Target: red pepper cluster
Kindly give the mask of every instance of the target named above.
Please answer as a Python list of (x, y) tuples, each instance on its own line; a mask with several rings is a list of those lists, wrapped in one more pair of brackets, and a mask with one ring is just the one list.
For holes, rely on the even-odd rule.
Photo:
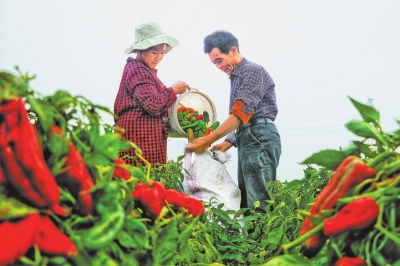
[(59, 205), (59, 200), (60, 192), (57, 183), (45, 161), (35, 126), (29, 121), (24, 100), (20, 98), (21, 99), (4, 101), (0, 105), (0, 113), (1, 117), (0, 126), (0, 163), (3, 178), (15, 191), (18, 196), (38, 208), (44, 208), (59, 215), (66, 215), (66, 211)]
[(204, 214), (205, 210), (203, 203), (199, 200), (189, 196), (188, 195), (177, 190), (171, 189), (166, 189), (164, 185), (159, 182), (151, 181), (148, 185), (144, 183), (139, 183), (136, 187), (132, 192), (132, 196), (139, 208), (143, 209), (143, 215), (150, 218), (154, 220), (158, 218), (163, 208), (166, 204), (170, 204), (174, 209), (175, 211), (179, 212), (183, 207), (189, 215), (198, 216)]
[(36, 246), (43, 252), (54, 255), (60, 255), (73, 256), (77, 254), (78, 250), (76, 246), (67, 235), (63, 234), (50, 219), (49, 217), (40, 215), (36, 213), (33, 213), (28, 216), (18, 221), (5, 221), (0, 224), (0, 234), (3, 245), (2, 244), (0, 255), (0, 265), (8, 265), (24, 255), (32, 246)]
[[(319, 252), (328, 236), (335, 236), (354, 229), (362, 229), (368, 227), (376, 220), (379, 215), (379, 207), (373, 198), (366, 197), (360, 197), (341, 208), (335, 216), (331, 218), (327, 218), (322, 221), (323, 225), (323, 231), (319, 231), (310, 237), (302, 243), (302, 253), (308, 257), (312, 257)], [(376, 175), (376, 171), (372, 168), (368, 167), (361, 159), (355, 156), (349, 156), (340, 164), (326, 186), (317, 197), (314, 203), (310, 209), (310, 215), (317, 220), (322, 215), (324, 211), (333, 209), (336, 205), (339, 199), (346, 195), (350, 189), (367, 179), (372, 178)], [(300, 232), (300, 237), (316, 227), (310, 217), (306, 217), (303, 222)], [(349, 260), (351, 258), (346, 258), (341, 261)], [(339, 264), (342, 265), (352, 265), (350, 264)]]

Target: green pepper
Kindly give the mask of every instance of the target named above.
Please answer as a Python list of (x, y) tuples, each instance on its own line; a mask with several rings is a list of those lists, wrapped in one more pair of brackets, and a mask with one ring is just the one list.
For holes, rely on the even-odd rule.
[(103, 193), (100, 198), (96, 206), (96, 209), (100, 216), (100, 220), (92, 227), (85, 232), (82, 236), (83, 245), (88, 248), (95, 249), (99, 249), (108, 245), (115, 239), (125, 223), (126, 213), (123, 207), (120, 203), (121, 193), (121, 188), (118, 182), (114, 181), (114, 182), (105, 182), (101, 188)]
[(198, 131), (197, 135), (199, 136), (197, 137), (203, 137), (204, 135), (205, 134), (201, 131)]
[(203, 118), (204, 116), (203, 120), (207, 123), (210, 121), (209, 118), (209, 114), (205, 109), (203, 112)]
[(194, 122), (184, 126), (180, 126), (182, 127), (182, 129), (192, 128), (196, 128), (199, 124), (200, 121), (196, 121)]
[(205, 132), (207, 125), (207, 123), (203, 120), (199, 120), (197, 121), (198, 125), (193, 129), (196, 131), (203, 130), (204, 128), (204, 132)]
[(124, 228), (126, 231), (122, 230), (117, 238), (123, 247), (130, 248), (138, 249), (149, 246), (149, 233), (147, 227), (141, 219), (130, 217), (132, 216), (127, 216)]
[(190, 124), (190, 123), (187, 119), (183, 119), (180, 123), (181, 126), (185, 126)]
[(219, 121), (215, 121), (210, 127), (211, 131), (214, 131), (220, 124), (220, 122)]

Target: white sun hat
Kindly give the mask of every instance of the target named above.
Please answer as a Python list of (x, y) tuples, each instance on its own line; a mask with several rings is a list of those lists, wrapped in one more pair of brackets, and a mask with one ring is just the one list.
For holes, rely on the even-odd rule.
[(170, 51), (171, 49), (180, 43), (173, 37), (165, 34), (159, 24), (155, 22), (148, 22), (140, 25), (135, 28), (135, 41), (129, 48), (125, 49), (125, 53), (128, 54), (132, 53), (136, 53), (141, 50), (144, 50), (151, 47), (161, 44), (165, 43), (167, 46), (166, 53)]

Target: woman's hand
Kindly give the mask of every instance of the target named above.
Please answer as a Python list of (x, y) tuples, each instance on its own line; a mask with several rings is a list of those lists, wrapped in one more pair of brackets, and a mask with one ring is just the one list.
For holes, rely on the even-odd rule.
[(191, 91), (190, 90), (190, 89), (189, 85), (185, 82), (181, 81), (178, 81), (176, 82), (171, 86), (175, 93), (176, 94), (181, 94), (185, 92), (187, 90)]

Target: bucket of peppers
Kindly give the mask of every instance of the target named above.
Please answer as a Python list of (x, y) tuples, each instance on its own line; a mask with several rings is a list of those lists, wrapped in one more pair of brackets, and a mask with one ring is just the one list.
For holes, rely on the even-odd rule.
[(201, 111), (193, 109), (194, 108), (183, 106), (185, 105), (179, 104), (177, 111), (177, 118), (180, 126), (187, 134), (189, 142), (193, 141), (196, 138), (206, 136), (215, 130), (220, 124), (219, 120), (215, 122), (208, 126), (209, 121), (210, 123), (209, 113), (205, 110)]

